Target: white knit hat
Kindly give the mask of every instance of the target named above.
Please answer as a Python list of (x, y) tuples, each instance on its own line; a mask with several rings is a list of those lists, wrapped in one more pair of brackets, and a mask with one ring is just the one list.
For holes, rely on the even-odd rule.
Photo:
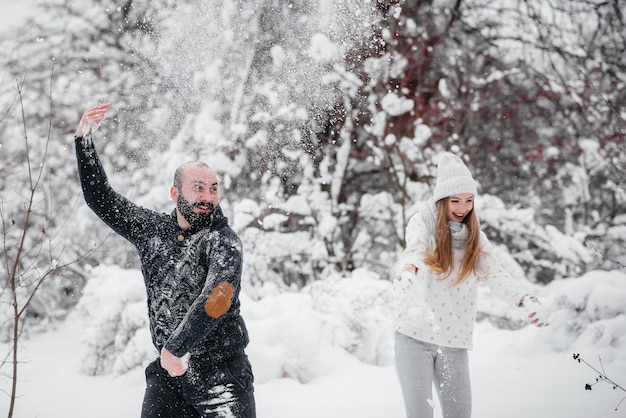
[(457, 194), (466, 193), (477, 194), (477, 189), (476, 184), (469, 170), (462, 160), (457, 156), (451, 153), (445, 152), (439, 159), (438, 164), (436, 184), (434, 190), (434, 201)]

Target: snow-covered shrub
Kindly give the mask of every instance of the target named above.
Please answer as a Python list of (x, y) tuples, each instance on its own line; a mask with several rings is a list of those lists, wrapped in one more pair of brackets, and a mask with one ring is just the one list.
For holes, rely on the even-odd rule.
[(476, 200), (476, 209), (481, 222), (481, 227), (493, 242), (506, 245), (515, 259), (523, 268), (529, 280), (536, 282), (547, 283), (556, 279), (575, 276), (584, 273), (597, 259), (597, 254), (590, 248), (585, 246), (581, 238), (576, 235), (566, 235), (551, 225), (541, 225), (536, 222), (534, 210), (529, 208), (516, 208), (508, 207), (497, 197), (490, 195), (481, 195)]
[[(311, 381), (319, 372), (319, 350), (325, 343), (322, 336), (323, 321), (320, 317), (312, 308), (312, 301), (309, 295), (303, 293), (277, 292), (272, 295), (267, 294), (262, 300), (254, 301), (242, 294), (242, 313), (247, 325), (250, 337), (250, 343), (247, 350), (254, 372), (256, 382), (261, 383), (277, 378), (290, 377), (303, 382)], [(276, 287), (268, 283), (264, 288), (272, 287)]]
[[(320, 230), (326, 221), (321, 225), (312, 215), (312, 205), (302, 196), (295, 195), (285, 201), (274, 198), (267, 207), (247, 199), (237, 203), (233, 206), (233, 229), (238, 232), (243, 244), (244, 252), (244, 280), (259, 288), (266, 283), (275, 283), (284, 289), (292, 287), (300, 288), (310, 282), (318, 279), (320, 275), (332, 261), (331, 261)], [(334, 228), (329, 228), (331, 234)]]
[(351, 354), (356, 359), (369, 364), (387, 364), (392, 360), (390, 323), (393, 306), (391, 298), (391, 282), (379, 280), (375, 273), (357, 269), (350, 277), (337, 276), (315, 282), (296, 293), (280, 291), (277, 285), (265, 284), (261, 292), (263, 296), (260, 300), (254, 301), (245, 297), (242, 301), (242, 312), (250, 332), (250, 343), (248, 351), (254, 369), (256, 381), (261, 383), (275, 378), (290, 377), (302, 382), (307, 382), (331, 371), (339, 353)]
[(365, 363), (378, 365), (387, 364), (392, 361), (391, 344), (391, 321), (394, 308), (394, 298), (391, 280), (381, 280), (376, 273), (363, 269), (354, 270), (349, 278), (333, 277), (315, 283), (303, 290), (312, 296), (314, 309), (325, 316), (332, 344), (341, 347)]
[(145, 299), (137, 302), (130, 303), (123, 309), (117, 334), (115, 336), (114, 342), (115, 354), (113, 366), (113, 372), (117, 374), (122, 374), (138, 367), (143, 368), (148, 361), (154, 360), (158, 354), (152, 343), (148, 322)]
[(597, 268), (607, 270), (626, 266), (626, 214), (615, 216), (610, 224), (604, 223), (600, 223), (586, 234), (587, 243), (601, 258), (601, 262)]
[(301, 288), (317, 280), (322, 280), (334, 274), (349, 274), (352, 270), (362, 268), (373, 271), (386, 279), (390, 267), (396, 262), (399, 242), (395, 225), (396, 213), (399, 209), (388, 192), (362, 195), (359, 205), (333, 211), (329, 193), (315, 191), (312, 187), (303, 185), (299, 188), (302, 194), (294, 195), (283, 201), (274, 196), (264, 207), (248, 199), (234, 205), (233, 227), (240, 235), (244, 248), (244, 278), (256, 287), (268, 282), (279, 284), (283, 288)]
[(85, 348), (81, 369), (83, 373), (91, 375), (107, 374), (112, 372), (123, 373), (133, 368), (144, 365), (158, 355), (152, 344), (149, 333), (146, 303), (146, 294), (141, 272), (137, 270), (126, 270), (116, 266), (99, 266), (88, 272), (91, 276), (86, 285), (81, 299), (77, 306), (77, 310), (84, 318), (87, 325), (83, 339)]
[(581, 277), (555, 281), (546, 286), (546, 292), (553, 300), (552, 306), (553, 314), (550, 322), (550, 332), (544, 335), (551, 343), (555, 350), (563, 351), (580, 347), (586, 348), (592, 346), (606, 353), (610, 353), (613, 349), (624, 346), (626, 342), (626, 274), (621, 271), (591, 271)]

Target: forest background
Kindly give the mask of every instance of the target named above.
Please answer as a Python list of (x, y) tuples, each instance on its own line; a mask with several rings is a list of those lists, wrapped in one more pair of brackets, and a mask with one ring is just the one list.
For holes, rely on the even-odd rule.
[[(222, 206), (245, 245), (244, 290), (253, 301), (281, 293), (320, 290), (335, 277), (348, 277), (358, 270), (386, 284), (404, 243), (404, 227), (419, 203), (429, 197), (436, 173), (435, 156), (446, 149), (465, 159), (480, 185), (476, 206), (482, 225), (510, 272), (539, 287), (596, 270), (624, 270), (626, 263), (626, 110), (625, 2), (589, 0), (318, 1), (240, 0), (218, 1), (43, 1), (22, 26), (0, 34), (0, 203), (4, 249), (0, 273), (8, 278), (14, 266), (21, 277), (15, 291), (30, 303), (20, 319), (27, 335), (62, 319), (77, 306), (96, 267), (116, 265), (129, 272), (139, 267), (133, 248), (109, 231), (84, 205), (77, 179), (72, 134), (84, 109), (97, 103), (112, 102), (112, 110), (95, 137), (98, 149), (115, 189), (143, 206), (168, 212), (174, 207), (167, 196), (175, 168), (189, 159), (202, 159), (221, 173)], [(125, 348), (110, 344), (122, 325), (119, 315), (105, 342), (94, 339), (93, 373), (106, 373), (105, 361)], [(11, 287), (3, 281), (0, 290), (2, 339), (12, 339)], [(30, 217), (25, 209), (33, 167), (44, 170)], [(374, 365), (385, 357), (358, 349), (358, 341), (348, 341), (344, 348)], [(480, 313), (502, 327), (516, 327), (507, 315), (495, 309)], [(146, 326), (140, 321), (122, 331), (127, 336)], [(20, 231), (27, 220), (31, 232), (19, 246)], [(76, 258), (82, 261), (59, 270), (54, 267)], [(18, 248), (28, 249), (13, 267)], [(41, 272), (51, 272), (40, 284)]]

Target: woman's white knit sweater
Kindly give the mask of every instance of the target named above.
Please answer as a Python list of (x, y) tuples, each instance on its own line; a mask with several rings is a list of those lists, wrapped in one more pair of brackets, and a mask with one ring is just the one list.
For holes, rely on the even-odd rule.
[[(418, 213), (409, 220), (406, 231), (407, 245), (400, 258), (394, 285), (398, 292), (399, 301), (394, 323), (396, 331), (418, 340), (441, 346), (472, 349), (473, 345), (473, 333), (476, 315), (477, 288), (479, 282), (489, 286), (494, 294), (513, 305), (517, 306), (525, 295), (529, 293), (523, 282), (515, 279), (504, 270), (493, 255), (492, 247), (484, 233), (480, 231), (481, 253), (476, 271), (460, 284), (453, 286), (458, 276), (460, 263), (466, 247), (453, 249), (454, 268), (451, 275), (443, 280), (437, 280), (443, 276), (432, 273), (423, 261), (425, 252), (433, 253), (435, 246), (435, 236), (427, 225), (431, 220), (422, 213)], [(409, 264), (416, 266), (418, 270), (417, 276), (406, 272), (404, 267)]]

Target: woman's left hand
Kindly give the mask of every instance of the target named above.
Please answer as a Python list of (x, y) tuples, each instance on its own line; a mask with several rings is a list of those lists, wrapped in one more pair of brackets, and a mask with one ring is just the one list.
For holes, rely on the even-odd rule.
[(546, 306), (541, 303), (537, 297), (529, 295), (526, 295), (522, 300), (522, 307), (528, 314), (528, 318), (530, 319), (530, 323), (538, 327), (544, 327), (549, 325), (549, 319), (550, 313)]

